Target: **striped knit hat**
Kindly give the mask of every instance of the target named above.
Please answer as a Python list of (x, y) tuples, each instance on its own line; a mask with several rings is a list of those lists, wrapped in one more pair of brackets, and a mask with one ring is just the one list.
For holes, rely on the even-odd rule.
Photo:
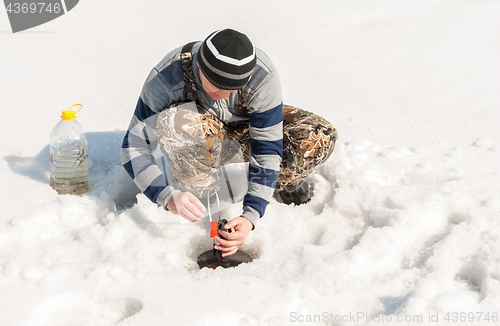
[(247, 36), (232, 29), (224, 29), (213, 33), (206, 38), (201, 45), (197, 55), (198, 64), (203, 74), (212, 84), (221, 89), (230, 90), (236, 90), (244, 87), (252, 74), (256, 64), (256, 58), (255, 49)]

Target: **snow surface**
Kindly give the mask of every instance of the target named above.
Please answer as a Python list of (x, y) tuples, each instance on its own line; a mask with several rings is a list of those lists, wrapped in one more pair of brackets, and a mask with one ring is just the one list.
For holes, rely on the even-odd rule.
[[(245, 1), (190, 1), (188, 9), (182, 1), (85, 0), (63, 17), (27, 31), (12, 35), (5, 11), (0, 10), (0, 108), (2, 115), (0, 159), (0, 294), (0, 325), (419, 325), (492, 325), (500, 310), (500, 128), (500, 1), (404, 0)], [(293, 208), (273, 201), (243, 248), (255, 258), (254, 263), (231, 269), (197, 270), (196, 256), (211, 246), (206, 224), (187, 224), (151, 203), (135, 189), (119, 162), (120, 145), (148, 71), (170, 50), (189, 41), (202, 39), (214, 30), (226, 27), (243, 31), (270, 56), (280, 71), (285, 102), (320, 114), (335, 124), (340, 136), (333, 156), (311, 178), (317, 193), (309, 204)], [(85, 105), (77, 117), (89, 138), (90, 192), (81, 196), (58, 196), (48, 185), (48, 137), (61, 112), (76, 102)], [(238, 215), (240, 206), (231, 208)]]

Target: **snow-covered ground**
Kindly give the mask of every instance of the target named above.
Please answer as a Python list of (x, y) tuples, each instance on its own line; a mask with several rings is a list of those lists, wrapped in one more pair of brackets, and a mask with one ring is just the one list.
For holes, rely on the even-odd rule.
[[(30, 30), (12, 35), (5, 10), (0, 9), (0, 107), (2, 120), (0, 131), (0, 325), (385, 325), (497, 325), (500, 311), (500, 92), (500, 1), (407, 0), (239, 1), (134, 1), (84, 0), (65, 16)], [(333, 157), (310, 178), (318, 192), (309, 204), (293, 208), (273, 201), (243, 248), (255, 258), (253, 263), (232, 269), (198, 270), (195, 257), (212, 245), (205, 224), (184, 224), (137, 193), (119, 162), (120, 145), (148, 71), (171, 49), (228, 26), (244, 32), (271, 57), (281, 74), (285, 102), (320, 114), (336, 125), (340, 136)], [(90, 192), (81, 196), (59, 196), (48, 185), (48, 137), (60, 114), (76, 102), (85, 105), (77, 116), (89, 140)], [(238, 215), (238, 204), (231, 209)]]

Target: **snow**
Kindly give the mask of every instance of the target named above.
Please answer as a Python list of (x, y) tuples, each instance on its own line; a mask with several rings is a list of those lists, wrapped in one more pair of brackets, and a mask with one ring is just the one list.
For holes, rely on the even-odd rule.
[[(242, 3), (218, 0), (191, 2), (187, 10), (181, 2), (123, 0), (119, 2), (82, 0), (69, 14), (25, 32), (11, 34), (6, 13), (0, 9), (0, 104), (3, 120), (0, 136), (0, 202), (0, 325), (432, 325), (492, 325), (500, 312), (500, 130), (497, 125), (500, 117), (500, 5), (499, 1), (395, 0), (254, 1)], [(285, 102), (318, 113), (334, 123), (340, 135), (333, 156), (310, 178), (317, 192), (310, 203), (296, 207), (271, 202), (266, 213), (242, 248), (254, 257), (253, 263), (230, 269), (198, 270), (195, 257), (211, 246), (207, 223), (187, 224), (153, 204), (137, 190), (119, 163), (120, 145), (145, 78), (151, 69), (169, 50), (223, 27), (232, 27), (245, 33), (270, 56), (280, 72)], [(89, 192), (81, 196), (59, 196), (48, 185), (48, 137), (60, 114), (76, 102), (85, 105), (77, 116), (89, 140)], [(240, 211), (239, 204), (229, 208), (235, 217)]]

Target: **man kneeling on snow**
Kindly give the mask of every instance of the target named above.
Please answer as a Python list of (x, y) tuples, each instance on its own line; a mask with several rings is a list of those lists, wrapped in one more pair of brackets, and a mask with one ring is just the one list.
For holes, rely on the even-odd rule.
[[(312, 188), (303, 180), (327, 159), (333, 151), (337, 135), (335, 128), (323, 118), (311, 113), (282, 103), (281, 88), (277, 71), (270, 59), (259, 49), (254, 47), (246, 35), (231, 29), (225, 29), (211, 33), (204, 41), (189, 43), (168, 53), (150, 73), (144, 85), (131, 122), (123, 142), (121, 156), (124, 167), (144, 194), (152, 201), (190, 221), (197, 221), (202, 218), (205, 208), (200, 199), (213, 195), (221, 187), (220, 166), (230, 161), (234, 163), (237, 153), (242, 153), (242, 160), (249, 162), (248, 175), (248, 191), (244, 197), (242, 214), (229, 222), (225, 228), (235, 228), (233, 233), (222, 232), (226, 240), (215, 237), (219, 245), (216, 249), (223, 251), (225, 256), (235, 253), (245, 241), (249, 233), (264, 214), (271, 197), (282, 203), (299, 205), (308, 202), (312, 195)], [(171, 185), (154, 161), (152, 153), (159, 144), (172, 169), (178, 189)]]

